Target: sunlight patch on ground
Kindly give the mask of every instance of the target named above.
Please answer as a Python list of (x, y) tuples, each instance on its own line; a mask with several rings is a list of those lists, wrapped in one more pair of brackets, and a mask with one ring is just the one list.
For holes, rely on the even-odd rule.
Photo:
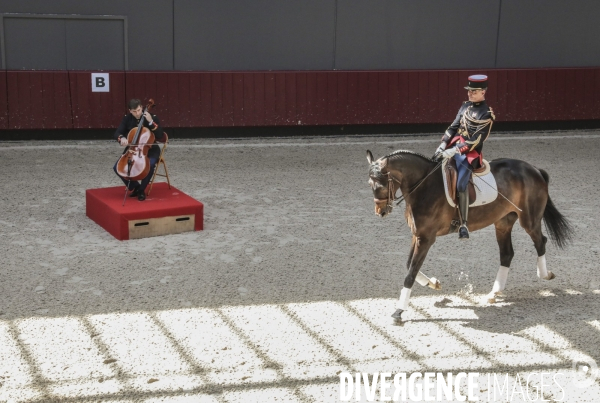
[(229, 308), (222, 310), (248, 338), (248, 342), (265, 352), (264, 359), (281, 365), (282, 374), (287, 377), (301, 379), (307, 379), (328, 376), (335, 372), (347, 370), (347, 366), (332, 364), (336, 361), (336, 356), (309, 334), (310, 329), (304, 329), (281, 307), (272, 305)]
[(267, 368), (255, 350), (244, 341), (243, 336), (239, 334), (224, 321), (224, 316), (217, 310), (200, 308), (158, 312), (156, 316), (170, 332), (174, 342), (178, 343), (188, 353), (190, 357), (205, 373), (207, 381), (217, 384), (233, 384), (263, 382), (271, 382), (277, 380), (277, 375), (274, 369)]
[(590, 325), (600, 331), (600, 320), (595, 320), (587, 322)]
[(18, 342), (11, 334), (9, 323), (0, 320), (0, 382), (2, 385), (0, 388), (0, 401), (9, 399), (13, 392), (18, 392), (23, 391), (22, 396), (23, 400), (30, 398), (35, 398), (39, 396), (39, 391), (31, 387), (33, 380), (31, 369), (21, 351), (19, 345), (24, 346), (27, 342), (24, 338)]
[[(376, 372), (405, 373), (431, 371), (493, 372), (495, 368), (531, 374), (534, 370), (569, 373), (573, 360), (585, 361), (592, 358), (576, 349), (568, 339), (546, 325), (521, 322), (519, 309), (512, 307), (508, 331), (500, 333), (490, 332), (486, 316), (492, 312), (459, 295), (413, 296), (404, 324), (394, 327), (390, 315), (397, 303), (397, 299), (368, 299), (338, 302), (330, 301), (299, 303), (179, 309), (153, 312), (116, 313), (75, 317), (35, 317), (11, 321), (0, 321), (0, 401), (30, 401), (38, 403), (58, 398), (97, 397), (107, 401), (126, 402), (118, 398), (138, 394), (143, 402), (254, 402), (337, 401), (339, 397), (339, 372)], [(592, 332), (600, 329), (600, 321), (586, 321)], [(509, 331), (515, 322), (517, 331)], [(299, 384), (289, 388), (289, 382)]]

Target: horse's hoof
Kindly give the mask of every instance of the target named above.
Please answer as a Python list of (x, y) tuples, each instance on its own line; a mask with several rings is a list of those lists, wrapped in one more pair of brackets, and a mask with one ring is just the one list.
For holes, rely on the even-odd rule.
[(403, 312), (403, 310), (402, 309), (398, 309), (391, 315), (394, 320), (394, 324), (396, 325), (404, 323), (403, 322), (401, 316)]
[(553, 272), (549, 271), (548, 272), (548, 273), (546, 277), (545, 276), (545, 280), (551, 280), (555, 278), (555, 276)]
[(496, 297), (500, 296), (504, 296), (503, 291), (494, 291), (496, 292), (491, 292), (487, 297), (487, 302), (491, 304), (493, 304), (497, 302), (497, 301)]
[(428, 283), (428, 286), (433, 289), (436, 290), (441, 290), (442, 288), (440, 281), (434, 277), (431, 277)]

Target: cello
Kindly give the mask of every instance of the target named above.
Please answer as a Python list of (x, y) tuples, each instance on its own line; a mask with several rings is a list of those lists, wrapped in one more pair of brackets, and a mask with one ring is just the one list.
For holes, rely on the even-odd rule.
[(144, 114), (154, 105), (153, 99), (150, 99), (142, 114), (137, 128), (132, 128), (127, 135), (128, 143), (129, 144), (117, 164), (117, 174), (124, 178), (133, 181), (142, 179), (146, 177), (150, 171), (150, 162), (147, 155), (150, 147), (154, 144), (155, 140), (154, 134), (148, 128), (143, 126), (145, 118)]

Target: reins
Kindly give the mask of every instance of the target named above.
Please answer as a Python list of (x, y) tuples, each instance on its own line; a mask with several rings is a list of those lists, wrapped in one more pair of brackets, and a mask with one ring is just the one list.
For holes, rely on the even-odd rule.
[[(423, 182), (441, 166), (443, 162), (443, 160), (442, 160), (422, 179), (415, 185), (414, 185), (412, 189), (411, 188), (406, 196), (410, 196)], [(401, 194), (401, 196), (393, 201), (397, 200), (399, 201), (395, 204), (398, 205), (403, 201), (405, 200), (405, 196)]]

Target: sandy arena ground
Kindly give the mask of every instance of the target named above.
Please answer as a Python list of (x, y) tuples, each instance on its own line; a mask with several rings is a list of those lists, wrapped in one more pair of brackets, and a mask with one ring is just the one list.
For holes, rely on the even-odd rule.
[[(495, 133), (485, 145), (486, 159), (506, 157), (526, 160), (550, 173), (550, 194), (557, 207), (576, 227), (575, 243), (563, 251), (548, 243), (547, 262), (557, 279), (545, 282), (536, 278), (536, 254), (532, 242), (518, 224), (513, 231), (514, 258), (504, 301), (491, 306), (482, 299), (491, 289), (500, 262), (493, 227), (474, 233), (468, 243), (459, 243), (456, 235), (438, 238), (421, 270), (441, 280), (441, 292), (415, 285), (404, 326), (393, 326), (390, 316), (397, 307), (411, 235), (399, 207), (385, 220), (374, 215), (365, 150), (370, 149), (377, 158), (399, 148), (431, 155), (441, 136), (367, 136), (320, 138), (173, 140), (166, 155), (174, 186), (205, 203), (205, 231), (120, 242), (85, 216), (85, 189), (119, 185), (112, 167), (121, 150), (113, 141), (27, 142), (0, 142), (2, 185), (0, 217), (1, 244), (0, 319), (0, 402), (199, 402), (203, 403), (336, 402), (340, 399), (340, 373), (480, 372), (476, 395), (483, 401), (528, 401), (600, 402), (600, 378), (593, 364), (600, 363), (599, 186), (600, 131), (560, 132)], [(486, 384), (488, 374), (507, 384), (504, 391)], [(458, 392), (467, 395), (465, 381)]]

